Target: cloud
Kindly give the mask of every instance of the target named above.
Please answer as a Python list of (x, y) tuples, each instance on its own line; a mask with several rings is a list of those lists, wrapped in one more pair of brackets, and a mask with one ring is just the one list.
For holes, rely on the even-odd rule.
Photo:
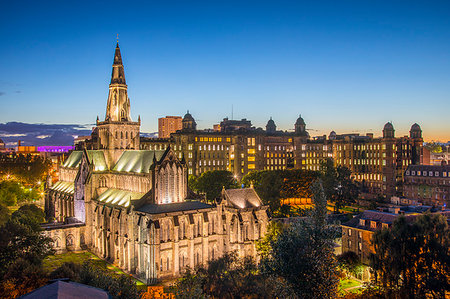
[(4, 134), (0, 134), (0, 137), (20, 137), (27, 136), (27, 134), (10, 134), (6, 133)]
[(21, 93), (21, 91), (20, 90), (16, 90), (15, 93)]
[(0, 92), (0, 96), (2, 96), (6, 94), (5, 92)]
[(81, 136), (90, 135), (92, 131), (92, 125), (68, 124), (35, 124), (16, 122), (10, 122), (6, 123), (0, 123), (0, 136), (5, 142), (16, 142), (19, 138), (24, 144), (40, 146), (46, 145), (73, 145), (74, 137), (72, 136)]

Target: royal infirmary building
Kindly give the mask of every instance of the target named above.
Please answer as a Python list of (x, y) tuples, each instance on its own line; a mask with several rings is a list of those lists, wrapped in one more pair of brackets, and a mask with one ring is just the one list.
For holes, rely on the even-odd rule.
[(114, 60), (105, 120), (97, 120), (95, 149), (74, 151), (60, 167), (59, 181), (48, 188), (46, 196), (46, 213), (55, 223), (46, 226), (47, 232), (54, 240), (56, 251), (87, 249), (112, 262), (124, 270), (135, 275), (144, 281), (149, 282), (179, 275), (185, 268), (205, 263), (230, 251), (236, 251), (241, 256), (256, 256), (255, 241), (263, 237), (269, 221), (267, 210), (253, 188), (229, 190), (223, 190), (221, 198), (213, 205), (189, 199), (190, 195), (187, 185), (187, 166), (185, 160), (174, 153), (170, 146), (163, 150), (140, 150), (140, 119), (136, 122), (130, 118), (130, 104), (120, 50), (117, 43)]

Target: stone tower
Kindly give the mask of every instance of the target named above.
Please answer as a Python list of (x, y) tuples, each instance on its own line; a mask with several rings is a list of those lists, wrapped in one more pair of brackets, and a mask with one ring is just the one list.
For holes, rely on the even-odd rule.
[(128, 97), (124, 69), (119, 45), (117, 42), (114, 58), (110, 85), (109, 90), (105, 120), (101, 122), (97, 120), (98, 135), (97, 148), (105, 151), (105, 156), (109, 169), (113, 166), (124, 150), (131, 149), (139, 149), (140, 117), (138, 122), (132, 122), (130, 114), (130, 100)]
[(412, 141), (412, 152), (411, 163), (415, 165), (417, 165), (421, 164), (421, 155), (423, 144), (422, 131), (420, 126), (416, 123), (415, 123), (411, 126), (410, 133), (410, 137)]

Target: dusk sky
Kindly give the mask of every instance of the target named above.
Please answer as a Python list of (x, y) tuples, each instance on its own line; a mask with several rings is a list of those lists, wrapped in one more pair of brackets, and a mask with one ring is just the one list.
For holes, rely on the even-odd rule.
[(326, 134), (335, 129), (336, 133), (372, 132), (378, 137), (386, 121), (393, 121), (397, 136), (407, 135), (411, 124), (420, 123), (426, 140), (450, 141), (450, 1), (311, 1), (307, 4), (300, 1), (207, 1), (203, 2), (187, 1), (107, 1), (103, 2), (79, 1), (2, 1), (0, 12), (0, 123), (13, 121), (54, 124), (93, 124), (97, 116), (104, 118), (117, 32), (122, 53), (133, 120), (141, 115), (143, 132), (157, 132), (157, 118), (169, 115), (184, 115), (188, 109), (196, 120), (199, 128), (210, 128), (225, 117), (230, 117), (233, 104), (235, 119), (248, 118), (257, 127), (265, 127), (269, 116), (273, 118), (279, 129), (290, 130), (299, 114), (303, 117), (312, 136)]

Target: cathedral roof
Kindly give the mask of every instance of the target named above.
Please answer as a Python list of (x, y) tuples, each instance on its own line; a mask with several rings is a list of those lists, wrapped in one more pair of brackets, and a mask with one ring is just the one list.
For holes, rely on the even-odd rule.
[(139, 199), (144, 196), (144, 193), (132, 192), (112, 188), (108, 189), (100, 195), (97, 199), (100, 202), (104, 203), (117, 205), (127, 207), (130, 205), (130, 201)]
[(224, 190), (225, 197), (231, 205), (235, 207), (240, 209), (258, 207), (262, 206), (263, 204), (261, 200), (253, 188), (244, 188), (240, 189), (230, 189)]
[[(103, 151), (99, 150), (87, 150), (87, 152), (90, 164), (91, 162), (94, 166), (94, 170), (98, 170), (102, 171), (107, 169), (106, 161), (104, 155)], [(73, 151), (66, 160), (63, 164), (64, 167), (74, 168), (78, 168), (81, 162), (83, 151)]]
[(195, 210), (212, 208), (213, 206), (208, 204), (197, 201), (186, 201), (184, 202), (173, 203), (165, 204), (146, 204), (135, 210), (142, 212), (150, 214), (154, 214), (167, 213), (183, 211)]
[(63, 164), (64, 167), (75, 168), (77, 168), (81, 162), (83, 152), (81, 151), (73, 151), (66, 160)]
[(59, 181), (58, 181), (50, 188), (51, 190), (65, 193), (74, 194), (74, 184), (73, 182)]
[(166, 151), (164, 150), (153, 151), (149, 150), (130, 150), (124, 152), (119, 159), (113, 169), (113, 170), (122, 172), (149, 173), (150, 171), (150, 167), (152, 166), (154, 157), (158, 162)]
[(105, 158), (103, 151), (99, 150), (87, 150), (88, 157), (91, 164), (92, 163), (94, 166), (94, 170), (96, 171), (100, 171), (107, 170), (107, 166)]

